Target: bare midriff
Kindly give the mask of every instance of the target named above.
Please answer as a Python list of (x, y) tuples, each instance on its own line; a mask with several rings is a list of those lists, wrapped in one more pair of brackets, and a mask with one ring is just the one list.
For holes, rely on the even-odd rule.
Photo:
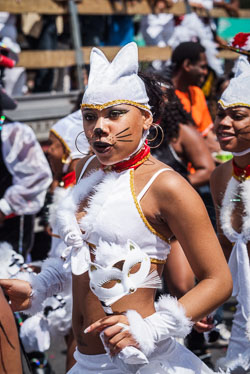
[[(94, 322), (106, 316), (99, 300), (92, 292), (89, 287), (89, 277), (87, 272), (85, 274), (78, 276), (73, 275), (73, 292), (74, 296), (73, 305), (73, 318), (72, 318), (74, 334), (77, 342), (78, 350), (82, 353), (92, 355), (105, 353), (102, 343), (99, 337), (99, 333), (84, 333), (84, 329)], [(112, 309), (114, 313), (122, 313), (130, 309), (138, 311), (141, 315), (144, 318), (154, 313), (154, 305), (155, 289), (143, 289), (139, 289), (134, 293), (124, 297), (112, 305)], [(160, 274), (164, 265), (151, 264), (151, 271), (156, 269)]]

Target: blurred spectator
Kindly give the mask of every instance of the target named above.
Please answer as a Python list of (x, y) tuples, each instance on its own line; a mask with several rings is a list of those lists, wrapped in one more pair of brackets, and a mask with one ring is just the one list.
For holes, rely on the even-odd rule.
[(186, 42), (180, 44), (173, 52), (171, 60), (172, 64), (172, 77), (177, 96), (179, 97), (186, 111), (191, 114), (192, 119), (196, 125), (198, 130), (204, 138), (211, 151), (219, 151), (219, 146), (213, 131), (213, 122), (208, 109), (204, 95), (200, 87), (204, 81), (208, 72), (207, 67), (207, 61), (204, 47), (198, 43), (190, 42)]
[[(164, 47), (168, 45), (168, 42), (172, 35), (174, 31), (175, 23), (173, 14), (163, 13), (166, 7), (170, 8), (178, 0), (172, 0), (171, 2), (160, 0), (155, 0), (154, 5), (155, 13), (147, 15), (142, 17), (140, 27), (140, 31), (145, 41), (146, 45), (156, 45), (159, 47)], [(153, 68), (157, 70), (162, 70), (162, 62), (158, 60), (154, 60), (152, 64)]]
[(32, 129), (28, 126), (19, 122), (9, 123), (2, 114), (4, 109), (13, 109), (12, 99), (9, 97), (0, 88), (0, 112), (1, 116), (0, 137), (0, 173), (1, 177), (0, 200), (0, 241), (5, 241), (11, 244), (14, 250), (22, 254), (26, 258), (33, 243), (33, 237), (34, 215), (40, 210), (43, 205), (46, 191), (51, 182), (51, 172), (48, 163)]
[[(45, 50), (56, 50), (57, 46), (57, 33), (56, 20), (56, 16), (52, 15), (42, 15), (40, 21), (40, 33), (38, 32), (37, 38), (30, 35), (29, 38), (30, 45), (32, 49)], [(34, 83), (34, 87), (33, 92), (47, 92), (52, 90), (54, 74), (54, 69), (39, 69), (36, 74)]]
[[(5, 12), (0, 12), (0, 41), (4, 43), (10, 49), (17, 54), (19, 54), (21, 50), (19, 45), (17, 42), (17, 37), (16, 16)], [(12, 69), (5, 68), (5, 80), (4, 84), (6, 91), (10, 96), (14, 95), (15, 96), (21, 95), (26, 92), (26, 73), (24, 67), (16, 67)]]
[(134, 33), (133, 17), (131, 16), (119, 16), (116, 15), (108, 17), (107, 24), (107, 38), (105, 43), (106, 45), (115, 46), (123, 46), (128, 43), (132, 41), (133, 41)]
[[(205, 142), (202, 137), (193, 126), (193, 121), (189, 113), (185, 111), (177, 95), (175, 94), (174, 89), (171, 83), (167, 81), (160, 84), (166, 87), (167, 97), (168, 99), (165, 105), (160, 124), (163, 130), (164, 135), (162, 143), (152, 152), (156, 157), (165, 163), (171, 166), (190, 182), (195, 188), (208, 183), (211, 174), (215, 166), (214, 162)], [(191, 175), (189, 164), (191, 163), (195, 170)]]

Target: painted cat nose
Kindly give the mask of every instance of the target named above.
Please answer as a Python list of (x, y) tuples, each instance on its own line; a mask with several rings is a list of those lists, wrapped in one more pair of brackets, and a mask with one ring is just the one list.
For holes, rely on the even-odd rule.
[(103, 135), (104, 131), (100, 128), (96, 128), (94, 131), (94, 135), (97, 137), (101, 137)]

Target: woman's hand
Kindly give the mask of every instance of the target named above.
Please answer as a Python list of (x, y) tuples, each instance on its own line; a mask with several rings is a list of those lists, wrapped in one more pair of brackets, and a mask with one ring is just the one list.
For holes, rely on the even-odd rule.
[(202, 333), (207, 332), (211, 330), (215, 327), (213, 323), (213, 317), (209, 316), (205, 317), (200, 321), (194, 324), (194, 328), (197, 332)]
[(123, 349), (128, 346), (133, 346), (139, 349), (139, 345), (133, 337), (129, 329), (130, 328), (126, 329), (126, 324), (129, 328), (127, 317), (122, 314), (120, 315), (114, 315), (105, 317), (95, 322), (88, 327), (84, 331), (85, 333), (96, 332), (103, 333), (103, 337), (105, 345), (110, 351), (110, 355), (113, 356), (119, 353)]
[(11, 279), (0, 279), (0, 285), (5, 293), (11, 302), (11, 307), (13, 311), (19, 311), (23, 310), (28, 309), (31, 303), (31, 300), (32, 288), (29, 282), (23, 280)]

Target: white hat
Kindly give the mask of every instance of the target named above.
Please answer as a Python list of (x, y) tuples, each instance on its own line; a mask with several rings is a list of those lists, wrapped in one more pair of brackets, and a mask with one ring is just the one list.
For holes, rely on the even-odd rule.
[(242, 56), (238, 60), (235, 76), (232, 80), (231, 78), (229, 85), (223, 93), (219, 101), (218, 102), (224, 109), (229, 107), (242, 106), (250, 107), (250, 96), (249, 92), (250, 82), (250, 63)]
[[(89, 145), (87, 140), (83, 131), (83, 126), (82, 115), (80, 110), (78, 110), (56, 122), (52, 127), (50, 131), (59, 139), (64, 146), (66, 150), (69, 154), (69, 156), (72, 160), (74, 159), (83, 157), (83, 154), (88, 154), (89, 149)], [(77, 138), (77, 148), (75, 143), (76, 139)], [(81, 131), (82, 133), (77, 137), (78, 135)]]
[(93, 108), (101, 110), (108, 107), (122, 103), (130, 104), (145, 110), (151, 113), (149, 104), (149, 100), (144, 83), (138, 75), (138, 49), (136, 44), (133, 42), (124, 46), (117, 54), (111, 63), (107, 59), (101, 50), (94, 48), (92, 49), (90, 59), (90, 71), (87, 88), (84, 94), (81, 107)]

